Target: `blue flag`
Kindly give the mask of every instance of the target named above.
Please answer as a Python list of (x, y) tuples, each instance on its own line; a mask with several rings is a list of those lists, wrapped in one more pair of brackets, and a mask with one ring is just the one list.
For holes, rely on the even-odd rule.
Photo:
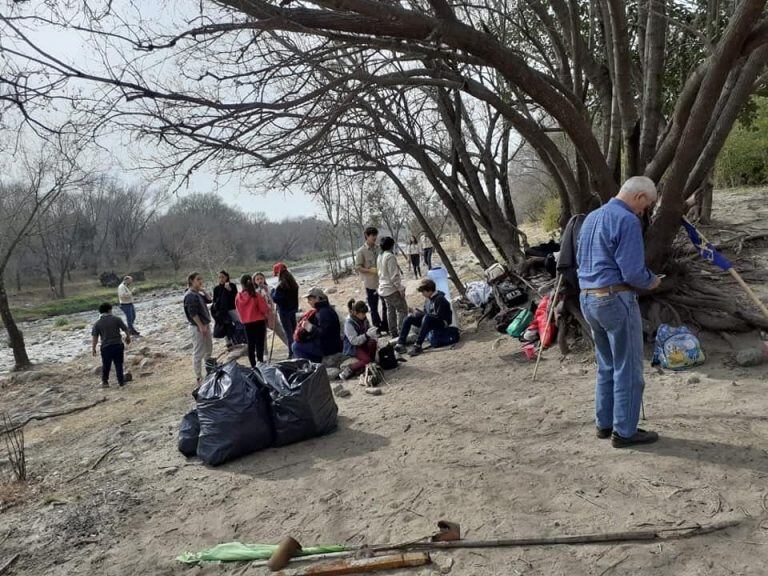
[(717, 251), (713, 244), (703, 237), (693, 225), (683, 218), (682, 223), (687, 232), (688, 236), (702, 258), (707, 261), (716, 265), (725, 271), (729, 270), (734, 266), (729, 260)]

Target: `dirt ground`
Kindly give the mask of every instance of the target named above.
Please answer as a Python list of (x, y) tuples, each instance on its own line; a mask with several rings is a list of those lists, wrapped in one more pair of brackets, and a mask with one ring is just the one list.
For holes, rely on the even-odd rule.
[[(179, 352), (151, 359), (162, 344), (154, 335), (139, 344), (150, 349), (143, 376), (123, 389), (102, 390), (80, 362), (38, 368), (39, 378), (7, 379), (1, 385), (0, 409), (26, 414), (85, 404), (104, 396), (107, 401), (79, 413), (28, 424), (26, 434), (30, 482), (24, 490), (0, 484), (0, 564), (19, 554), (8, 575), (261, 574), (267, 569), (234, 565), (185, 566), (174, 560), (179, 553), (207, 548), (224, 541), (276, 542), (289, 533), (305, 544), (402, 542), (430, 534), (441, 517), (459, 522), (467, 539), (549, 536), (627, 530), (739, 519), (739, 527), (695, 538), (630, 544), (470, 550), (434, 554), (435, 566), (390, 574), (560, 575), (656, 574), (660, 575), (765, 574), (768, 563), (768, 367), (740, 368), (733, 363), (733, 347), (759, 344), (756, 332), (726, 341), (705, 335), (706, 364), (692, 371), (661, 373), (647, 365), (644, 425), (661, 433), (658, 445), (618, 451), (593, 435), (593, 355), (582, 347), (563, 360), (555, 349), (546, 352), (536, 383), (531, 380), (533, 365), (518, 361), (519, 343), (499, 335), (488, 322), (476, 332), (465, 322), (463, 341), (454, 349), (429, 351), (390, 373), (381, 397), (372, 397), (351, 383), (352, 397), (337, 399), (340, 411), (339, 429), (329, 436), (257, 453), (213, 470), (181, 456), (176, 449), (177, 423), (192, 403), (193, 380), (189, 358)], [(718, 213), (719, 223), (752, 220), (750, 228), (767, 230), (765, 200), (736, 192)], [(342, 310), (358, 283), (349, 278), (330, 299)], [(755, 253), (743, 252), (764, 267), (765, 253)], [(8, 466), (0, 463), (0, 475), (9, 476)]]

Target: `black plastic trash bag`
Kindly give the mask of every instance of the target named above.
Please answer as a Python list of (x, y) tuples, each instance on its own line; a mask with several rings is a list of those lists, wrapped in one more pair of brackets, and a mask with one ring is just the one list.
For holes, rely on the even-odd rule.
[(322, 365), (302, 359), (280, 362), (274, 365), (266, 364), (259, 364), (256, 369), (269, 390), (272, 401), (272, 416), (275, 433), (275, 445), (282, 446), (329, 433), (337, 427), (338, 408), (335, 402), (326, 368)]
[(219, 367), (207, 377), (197, 392), (197, 410), (200, 426), (200, 431), (197, 448), (197, 456), (208, 465), (215, 466), (273, 445), (274, 437), (270, 415), (268, 391), (260, 385), (257, 375), (250, 369), (244, 368), (233, 361)]
[(181, 421), (179, 430), (178, 449), (184, 456), (189, 457), (195, 456), (197, 449), (198, 439), (200, 431), (200, 426), (197, 412), (194, 408), (184, 416)]

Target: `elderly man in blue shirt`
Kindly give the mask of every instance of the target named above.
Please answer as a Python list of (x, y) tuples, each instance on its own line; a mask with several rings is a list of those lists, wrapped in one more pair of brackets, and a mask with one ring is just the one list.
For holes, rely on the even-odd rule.
[(646, 268), (640, 217), (653, 205), (657, 198), (656, 188), (652, 180), (642, 176), (629, 178), (621, 188), (617, 196), (587, 216), (580, 231), (577, 254), (581, 309), (592, 330), (598, 366), (595, 397), (597, 436), (604, 439), (611, 438), (615, 448), (652, 443), (658, 440), (658, 434), (638, 428), (644, 386), (643, 369), (643, 344), (642, 327), (637, 290), (648, 291), (658, 287), (661, 279)]

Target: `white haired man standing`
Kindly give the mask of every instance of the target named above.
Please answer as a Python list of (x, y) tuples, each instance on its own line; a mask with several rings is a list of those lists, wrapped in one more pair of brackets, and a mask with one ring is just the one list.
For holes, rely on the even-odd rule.
[(652, 180), (642, 176), (629, 178), (621, 188), (617, 196), (585, 218), (579, 237), (577, 254), (581, 309), (592, 330), (598, 366), (595, 397), (597, 438), (612, 438), (612, 445), (617, 448), (640, 444), (649, 444), (658, 440), (658, 434), (638, 428), (644, 386), (643, 371), (643, 346), (642, 325), (637, 290), (650, 291), (660, 286), (660, 279), (646, 267), (640, 217), (653, 206), (657, 198), (657, 190)]

